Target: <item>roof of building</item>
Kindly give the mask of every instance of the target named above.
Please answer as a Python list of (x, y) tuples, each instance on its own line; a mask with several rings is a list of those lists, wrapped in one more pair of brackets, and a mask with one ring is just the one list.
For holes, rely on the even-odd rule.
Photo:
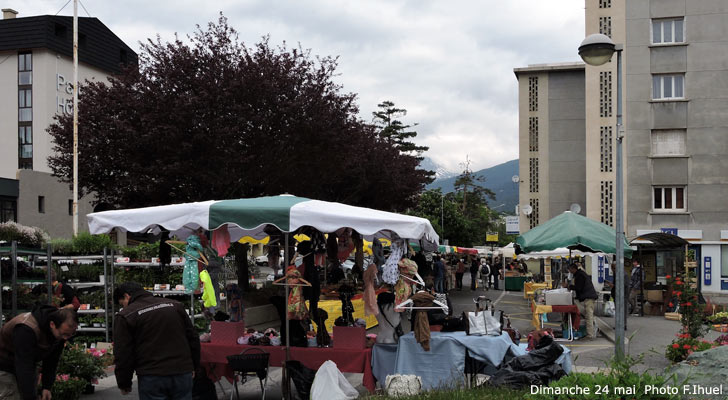
[[(0, 51), (15, 50), (22, 51), (43, 48), (52, 50), (69, 57), (73, 57), (73, 18), (68, 16), (58, 16), (44, 15), (28, 17), (4, 19), (0, 20)], [(138, 60), (137, 54), (120, 39), (99, 20), (92, 17), (78, 17), (79, 61), (111, 73), (119, 73), (123, 64), (136, 64)]]
[(519, 74), (530, 73), (546, 72), (559, 71), (565, 71), (584, 70), (586, 64), (582, 62), (564, 62), (562, 63), (554, 63), (534, 64), (530, 64), (526, 67), (514, 68), (514, 73), (518, 76)]

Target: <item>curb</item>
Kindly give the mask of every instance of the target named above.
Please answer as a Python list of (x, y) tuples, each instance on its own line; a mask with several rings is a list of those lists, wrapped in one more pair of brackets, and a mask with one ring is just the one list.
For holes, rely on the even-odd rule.
[[(616, 341), (614, 328), (612, 327), (600, 318), (595, 316), (595, 320), (598, 326), (599, 331), (610, 341), (613, 343)], [(624, 340), (625, 346), (629, 346), (629, 339), (625, 334)]]

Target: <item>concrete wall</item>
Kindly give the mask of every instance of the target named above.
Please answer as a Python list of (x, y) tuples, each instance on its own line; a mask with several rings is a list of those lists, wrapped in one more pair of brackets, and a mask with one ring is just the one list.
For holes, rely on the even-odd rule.
[(586, 206), (585, 173), (586, 154), (585, 141), (584, 72), (582, 71), (550, 72), (548, 82), (549, 87), (548, 94), (548, 143), (549, 159), (547, 173), (549, 196), (548, 211), (548, 218), (552, 218), (569, 209), (571, 204), (578, 203), (584, 211)]
[(15, 175), (18, 167), (18, 93), (17, 89), (18, 85), (17, 75), (18, 65), (17, 52), (12, 52), (4, 51), (0, 53), (0, 90), (0, 122), (0, 142), (3, 144), (0, 147), (0, 177), (11, 179), (15, 179)]
[[(72, 192), (67, 184), (58, 182), (56, 178), (47, 173), (29, 170), (19, 170), (17, 176), (19, 181), (18, 212), (18, 223), (30, 226), (37, 226), (46, 230), (52, 238), (72, 238), (72, 217), (68, 212), (68, 203), (72, 198)], [(91, 195), (86, 197), (79, 199), (79, 232), (88, 232), (88, 225), (85, 216), (93, 211)], [(45, 213), (39, 213), (38, 202), (38, 196), (44, 196)]]

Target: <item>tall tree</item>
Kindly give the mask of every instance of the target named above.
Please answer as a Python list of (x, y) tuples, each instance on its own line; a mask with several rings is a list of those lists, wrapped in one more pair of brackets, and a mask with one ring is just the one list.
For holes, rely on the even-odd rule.
[(469, 210), (467, 202), (468, 196), (470, 194), (475, 197), (475, 203), (485, 205), (487, 208), (487, 199), (495, 200), (495, 193), (491, 190), (483, 186), (486, 180), (485, 176), (477, 175), (472, 171), (471, 166), (472, 162), (466, 154), (466, 159), (464, 163), (460, 163), (464, 171), (455, 179), (454, 185), (455, 189), (463, 191), (463, 203), (462, 207), (465, 212)]
[[(252, 197), (285, 193), (394, 211), (403, 210), (415, 203), (417, 195), (428, 181), (426, 172), (417, 169), (419, 160), (378, 135), (374, 128), (357, 117), (356, 94), (344, 92), (332, 79), (336, 72), (337, 59), (332, 57), (312, 57), (309, 51), (283, 46), (271, 47), (266, 37), (251, 48), (239, 42), (237, 34), (222, 14), (218, 21), (198, 29), (184, 42), (180, 40), (164, 43), (158, 38), (142, 45), (138, 67), (130, 68), (107, 82), (85, 82), (79, 100), (79, 184), (82, 191), (96, 193), (97, 201), (121, 207), (134, 207), (222, 198)], [(69, 183), (72, 178), (72, 120), (66, 116), (60, 116), (48, 130), (53, 139), (55, 154), (47, 160), (55, 175)]]

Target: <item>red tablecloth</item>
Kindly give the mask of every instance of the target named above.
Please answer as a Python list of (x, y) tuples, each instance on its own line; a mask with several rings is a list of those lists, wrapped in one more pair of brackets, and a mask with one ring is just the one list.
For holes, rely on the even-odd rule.
[[(372, 373), (371, 364), (372, 353), (370, 349), (361, 350), (329, 348), (310, 348), (290, 347), (290, 359), (299, 361), (308, 368), (317, 369), (327, 360), (333, 360), (341, 372), (358, 373), (363, 373), (363, 384), (371, 393), (375, 389), (375, 380)], [(202, 343), (201, 352), (201, 364), (207, 371), (211, 379), (216, 380), (224, 376), (232, 379), (233, 373), (227, 366), (227, 356), (240, 353), (249, 348), (258, 348), (270, 354), (269, 365), (275, 367), (281, 367), (285, 357), (285, 346), (257, 346)]]

